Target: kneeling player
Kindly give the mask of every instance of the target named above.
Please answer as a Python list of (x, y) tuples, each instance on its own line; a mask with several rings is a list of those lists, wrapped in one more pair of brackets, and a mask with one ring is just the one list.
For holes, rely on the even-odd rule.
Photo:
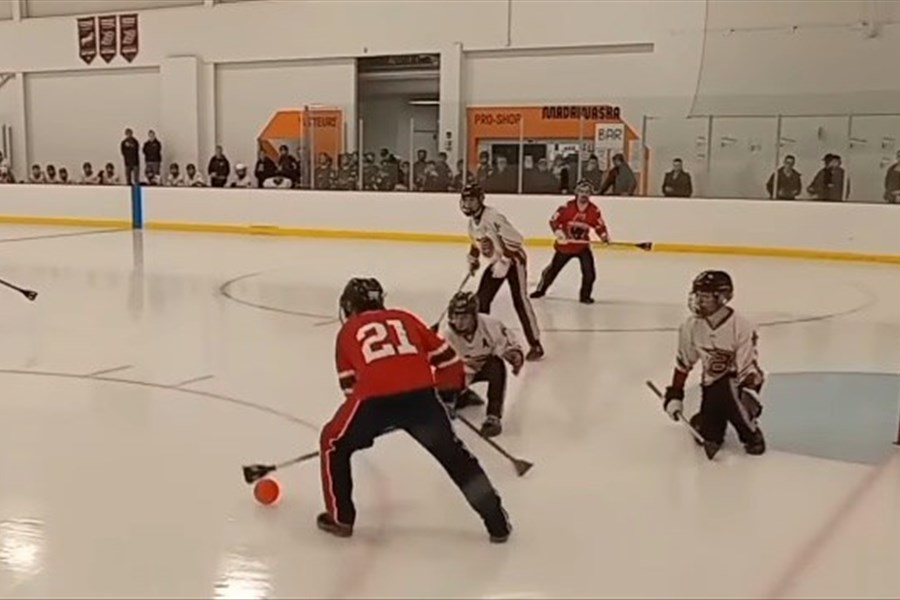
[[(502, 434), (502, 419), (507, 377), (505, 361), (509, 363), (514, 375), (518, 375), (524, 363), (524, 354), (521, 346), (512, 332), (499, 320), (488, 315), (479, 314), (478, 297), (469, 292), (458, 292), (451, 300), (448, 309), (448, 328), (445, 333), (445, 337), (458, 354), (462, 357), (466, 375), (466, 386), (479, 382), (487, 382), (487, 415), (480, 432), (488, 438)], [(475, 395), (468, 388), (463, 395)]]
[(680, 328), (677, 357), (671, 385), (666, 389), (664, 408), (674, 421), (682, 414), (685, 382), (691, 369), (698, 361), (702, 361), (702, 401), (699, 413), (690, 419), (690, 423), (707, 441), (721, 448), (728, 422), (734, 427), (748, 454), (762, 455), (767, 447), (757, 420), (762, 411), (759, 394), (764, 381), (764, 374), (758, 365), (757, 336), (754, 325), (727, 305), (733, 296), (733, 284), (730, 276), (722, 271), (704, 271), (694, 279), (688, 303), (694, 316), (688, 318)]
[(340, 300), (343, 324), (337, 336), (336, 357), (339, 382), (347, 398), (321, 432), (320, 445), (321, 478), (327, 511), (319, 515), (316, 523), (320, 529), (341, 537), (352, 535), (356, 512), (352, 499), (351, 457), (356, 451), (372, 447), (376, 438), (394, 429), (401, 429), (411, 436), (438, 461), (482, 519), (493, 543), (506, 542), (511, 529), (500, 498), (477, 460), (456, 436), (442, 402), (453, 405), (465, 381), (463, 365), (453, 348), (433, 332), (416, 316), (403, 310), (385, 308), (383, 290), (378, 280), (353, 278), (347, 283)]

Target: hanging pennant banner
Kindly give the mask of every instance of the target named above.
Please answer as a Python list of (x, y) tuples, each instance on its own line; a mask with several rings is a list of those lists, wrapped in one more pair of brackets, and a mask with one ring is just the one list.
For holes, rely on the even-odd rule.
[(136, 14), (119, 15), (120, 45), (120, 53), (129, 63), (133, 61), (139, 53), (138, 15)]
[(86, 17), (77, 19), (77, 27), (79, 47), (79, 57), (87, 64), (91, 64), (96, 57), (98, 52), (98, 46), (96, 22), (96, 17)]
[(99, 53), (105, 62), (110, 63), (115, 57), (117, 53), (117, 17), (114, 15), (110, 16), (103, 16), (98, 18), (99, 28)]

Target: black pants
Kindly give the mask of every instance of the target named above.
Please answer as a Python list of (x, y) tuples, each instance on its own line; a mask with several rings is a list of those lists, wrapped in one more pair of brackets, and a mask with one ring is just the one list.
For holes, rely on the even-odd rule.
[(138, 185), (140, 182), (140, 164), (131, 165), (125, 164), (125, 183), (128, 185)]
[(529, 298), (527, 288), (527, 274), (524, 261), (517, 259), (513, 259), (505, 278), (494, 278), (492, 273), (493, 267), (486, 268), (482, 275), (477, 292), (481, 314), (490, 314), (491, 305), (502, 284), (507, 281), (511, 293), (512, 301), (529, 345), (533, 347), (540, 343), (540, 333), (536, 317)]
[(349, 400), (342, 405), (329, 423), (324, 426), (320, 439), (320, 460), (323, 491), (328, 512), (337, 522), (351, 525), (355, 523), (356, 511), (352, 499), (351, 457), (356, 451), (373, 446), (375, 439), (390, 430), (401, 429), (407, 432), (439, 462), (481, 518), (492, 535), (508, 534), (509, 525), (500, 498), (477, 460), (455, 435), (446, 411), (433, 389), (424, 389), (391, 396), (372, 398), (363, 401)]
[(730, 422), (735, 429), (741, 442), (746, 444), (754, 440), (757, 434), (758, 426), (756, 419), (738, 397), (735, 381), (728, 377), (723, 377), (713, 383), (702, 387), (702, 398), (700, 412), (691, 419), (691, 423), (698, 429), (704, 439), (721, 444), (724, 440), (727, 426)]
[(507, 369), (503, 359), (497, 356), (490, 356), (480, 370), (473, 376), (472, 383), (487, 382), (487, 404), (486, 415), (501, 418), (503, 414), (507, 376)]
[(596, 277), (594, 255), (589, 247), (576, 254), (568, 254), (556, 251), (550, 263), (543, 271), (537, 290), (546, 293), (561, 271), (573, 258), (577, 258), (580, 263), (582, 278), (579, 298), (583, 300), (591, 297), (592, 292)]

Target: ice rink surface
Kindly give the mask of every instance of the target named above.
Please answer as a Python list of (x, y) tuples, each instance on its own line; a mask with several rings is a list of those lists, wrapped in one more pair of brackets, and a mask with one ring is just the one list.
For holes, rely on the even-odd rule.
[[(333, 365), (337, 297), (348, 277), (369, 274), (383, 281), (390, 304), (411, 308), (430, 321), (440, 313), (465, 271), (464, 246), (303, 240), (262, 237), (120, 232), (0, 226), (0, 276), (41, 291), (37, 303), (0, 289), (0, 597), (405, 597), (544, 598), (577, 597), (897, 597), (900, 593), (900, 464), (896, 447), (900, 345), (900, 269), (888, 266), (654, 253), (599, 252), (596, 306), (575, 303), (577, 268), (572, 263), (546, 298), (535, 303), (548, 356), (511, 383), (502, 444), (537, 466), (521, 480), (501, 457), (466, 430), (459, 431), (498, 486), (515, 525), (514, 537), (504, 546), (489, 545), (479, 521), (437, 465), (401, 433), (388, 435), (354, 461), (359, 516), (354, 538), (340, 541), (316, 530), (313, 519), (323, 506), (315, 461), (278, 473), (285, 495), (275, 507), (259, 507), (239, 475), (242, 463), (280, 461), (316, 448), (319, 427), (341, 400)], [(761, 363), (770, 376), (762, 422), (771, 450), (761, 458), (746, 457), (732, 434), (716, 461), (708, 463), (682, 428), (668, 420), (643, 381), (667, 382), (690, 279), (703, 268), (726, 268), (736, 280), (735, 307), (760, 324)], [(518, 327), (505, 289), (496, 300), (495, 314)], [(550, 250), (530, 251), (530, 279), (535, 282)], [(697, 376), (689, 393), (695, 407)]]

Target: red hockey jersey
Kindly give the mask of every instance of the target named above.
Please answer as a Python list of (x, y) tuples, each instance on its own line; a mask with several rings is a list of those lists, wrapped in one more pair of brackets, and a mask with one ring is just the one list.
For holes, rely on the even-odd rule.
[(573, 199), (557, 209), (550, 221), (550, 227), (555, 233), (562, 232), (566, 240), (557, 239), (553, 247), (558, 251), (565, 254), (572, 254), (580, 252), (586, 248), (590, 241), (590, 230), (594, 230), (599, 237), (605, 237), (607, 233), (607, 228), (598, 206), (589, 200), (583, 209), (579, 206), (577, 200)]

